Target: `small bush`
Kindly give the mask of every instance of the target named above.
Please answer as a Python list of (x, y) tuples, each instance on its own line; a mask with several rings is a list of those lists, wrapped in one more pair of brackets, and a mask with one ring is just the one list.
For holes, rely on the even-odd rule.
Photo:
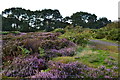
[(4, 74), (9, 77), (25, 77), (30, 76), (35, 74), (41, 70), (45, 70), (47, 66), (46, 65), (45, 60), (41, 59), (38, 59), (38, 55), (34, 55), (34, 56), (20, 57), (18, 57), (14, 58), (13, 62), (5, 69), (5, 73)]
[(102, 28), (95, 30), (96, 31), (92, 33), (94, 33), (93, 38), (99, 39), (103, 39), (104, 38), (108, 40), (110, 40), (119, 41), (120, 39), (118, 36), (120, 35), (119, 32), (118, 22), (113, 22), (109, 24)]
[(65, 30), (61, 28), (58, 28), (53, 31), (54, 32), (59, 32), (63, 34), (65, 33)]
[(85, 28), (84, 30), (82, 27), (78, 26), (75, 27), (71, 26), (72, 27), (68, 26), (63, 30), (67, 31), (62, 35), (58, 37), (61, 39), (61, 38), (65, 38), (73, 42), (82, 46), (85, 46), (88, 40), (89, 37), (90, 39), (90, 33), (89, 35), (90, 30)]
[[(50, 58), (58, 56), (70, 56), (74, 55), (76, 44), (66, 39), (60, 39), (57, 37), (61, 34), (57, 33), (53, 33), (47, 32), (49, 33), (41, 32), (38, 32), (34, 33), (29, 33), (22, 35), (16, 35), (18, 36), (12, 35), (5, 35), (3, 38), (3, 51), (4, 55), (3, 56), (4, 60), (8, 58), (5, 57), (8, 56), (12, 57), (17, 56), (21, 54), (28, 54), (41, 53), (39, 54), (43, 57)], [(56, 50), (58, 52), (56, 52), (52, 50)], [(40, 52), (42, 51), (44, 50), (44, 52)], [(40, 47), (41, 49), (41, 50), (39, 49)]]
[(105, 68), (107, 67), (102, 66), (98, 68), (91, 68), (85, 65), (78, 62), (72, 62), (65, 64), (58, 62), (49, 61), (48, 64), (48, 65), (50, 69), (50, 71), (46, 72), (41, 72), (30, 77), (33, 78), (48, 78), (46, 79), (51, 78), (114, 78), (118, 77), (117, 73), (110, 69)]

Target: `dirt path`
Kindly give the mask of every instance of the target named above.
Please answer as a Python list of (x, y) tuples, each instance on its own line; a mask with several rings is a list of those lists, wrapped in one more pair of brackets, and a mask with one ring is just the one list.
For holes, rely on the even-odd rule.
[(2, 40), (0, 40), (0, 54), (2, 51)]
[(98, 40), (88, 40), (91, 42), (102, 44), (106, 45), (107, 46), (120, 46), (120, 43), (119, 45), (116, 43), (109, 42)]
[(97, 40), (89, 40), (90, 43), (88, 45), (92, 48), (98, 49), (105, 50), (112, 52), (119, 52), (120, 48), (120, 43), (119, 45), (116, 43), (109, 42), (105, 41)]

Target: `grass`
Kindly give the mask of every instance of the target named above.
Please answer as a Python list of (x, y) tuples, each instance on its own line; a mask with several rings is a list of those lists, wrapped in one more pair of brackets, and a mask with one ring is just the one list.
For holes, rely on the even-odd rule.
[(0, 32), (0, 34), (6, 35), (10, 33), (11, 32), (7, 32), (3, 31), (5, 32)]
[(0, 32), (0, 34), (6, 35), (11, 33), (16, 34), (21, 33), (18, 31), (4, 31)]
[(100, 50), (94, 49), (87, 47), (82, 48), (84, 47), (78, 47), (77, 52), (76, 50), (77, 54), (72, 57), (58, 57), (51, 59), (54, 61), (56, 61), (64, 63), (72, 62), (77, 61), (84, 64), (89, 66), (92, 67), (97, 68), (101, 66), (106, 66), (106, 68), (112, 68), (113, 66), (117, 66), (118, 58), (118, 53), (109, 52), (104, 50)]
[(55, 61), (63, 63), (67, 63), (76, 61), (74, 57), (65, 56), (63, 57), (57, 57), (52, 59), (52, 61)]
[(115, 63), (118, 62), (118, 53), (109, 52), (104, 50), (90, 49), (91, 48), (87, 49), (89, 48), (85, 49), (80, 53), (79, 53), (76, 55), (74, 56), (78, 56), (82, 58), (78, 59), (80, 61), (86, 63), (90, 65), (94, 65), (94, 67), (98, 67), (102, 65), (103, 65), (109, 68), (113, 67), (113, 65), (109, 65), (105, 63), (105, 60), (107, 60), (111, 62), (111, 63)]

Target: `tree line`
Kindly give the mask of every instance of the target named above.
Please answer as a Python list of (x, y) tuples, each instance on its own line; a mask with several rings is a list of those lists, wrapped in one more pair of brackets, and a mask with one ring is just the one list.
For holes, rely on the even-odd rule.
[(40, 30), (51, 31), (57, 28), (65, 28), (66, 26), (71, 24), (75, 26), (82, 26), (84, 28), (98, 29), (102, 27), (108, 25), (106, 24), (111, 23), (111, 20), (109, 20), (105, 17), (104, 17), (97, 19), (97, 16), (94, 14), (93, 14), (86, 12), (80, 12), (82, 11), (74, 13), (70, 16), (62, 17), (61, 13), (58, 11), (60, 10), (54, 9), (55, 10), (51, 9), (46, 9), (33, 11), (24, 9), (25, 8), (14, 7), (12, 8), (6, 9), (3, 11), (2, 12), (2, 30), (5, 31), (18, 31), (25, 32), (36, 31)]

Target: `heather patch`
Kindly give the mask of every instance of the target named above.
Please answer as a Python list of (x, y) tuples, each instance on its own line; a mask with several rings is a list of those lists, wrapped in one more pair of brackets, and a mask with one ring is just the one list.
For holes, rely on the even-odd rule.
[[(3, 35), (3, 54), (3, 76), (12, 77), (20, 77), (29, 78), (27, 77), (34, 78), (114, 78), (118, 77), (117, 73), (118, 73), (118, 65), (117, 61), (118, 61), (117, 57), (118, 55), (114, 53), (114, 54), (107, 52), (108, 51), (98, 50), (92, 49), (87, 46), (86, 48), (84, 44), (84, 47), (78, 46), (85, 43), (82, 43), (84, 40), (87, 41), (87, 36), (85, 35), (81, 38), (76, 37), (76, 33), (71, 33), (73, 32), (66, 31), (65, 34), (58, 33), (44, 32), (38, 32), (22, 33), (15, 35), (11, 34)], [(78, 33), (79, 35), (77, 36), (82, 37), (83, 34), (79, 33)], [(80, 44), (76, 42), (79, 42), (80, 39)], [(69, 35), (67, 34), (70, 33)]]
[[(20, 55), (24, 53), (25, 54), (32, 54), (36, 53), (43, 54), (41, 53), (40, 53), (39, 48), (45, 49), (44, 50), (47, 55), (44, 55), (49, 58), (50, 57), (52, 58), (53, 57), (61, 55), (63, 56), (67, 56), (71, 55), (70, 56), (74, 55), (76, 44), (67, 40), (68, 39), (60, 39), (57, 37), (61, 34), (59, 33), (53, 33), (47, 32), (49, 33), (45, 32), (47, 33), (43, 32), (44, 33), (40, 32), (31, 33), (33, 32), (25, 34), (18, 35), (16, 36), (11, 34), (3, 36), (3, 51), (4, 55), (3, 56), (3, 60), (8, 61), (8, 60), (12, 60), (14, 56), (16, 56)], [(54, 51), (55, 50), (57, 51)], [(10, 58), (7, 58), (8, 57)]]
[(30, 76), (35, 74), (41, 70), (43, 70), (47, 68), (46, 63), (44, 59), (39, 59), (38, 56), (40, 55), (37, 54), (35, 55), (33, 55), (25, 57), (20, 56), (13, 59), (13, 61), (9, 66), (8, 64), (8, 68), (7, 66), (4, 73), (5, 76), (12, 77), (25, 77)]
[(48, 61), (49, 67), (51, 70), (47, 72), (42, 72), (38, 73), (35, 75), (31, 76), (31, 78), (113, 78), (117, 77), (117, 73), (113, 72), (113, 70), (109, 69), (105, 68), (107, 67), (102, 66), (98, 68), (91, 68), (81, 63), (77, 62), (71, 62), (66, 64), (58, 62), (49, 61), (49, 63)]

